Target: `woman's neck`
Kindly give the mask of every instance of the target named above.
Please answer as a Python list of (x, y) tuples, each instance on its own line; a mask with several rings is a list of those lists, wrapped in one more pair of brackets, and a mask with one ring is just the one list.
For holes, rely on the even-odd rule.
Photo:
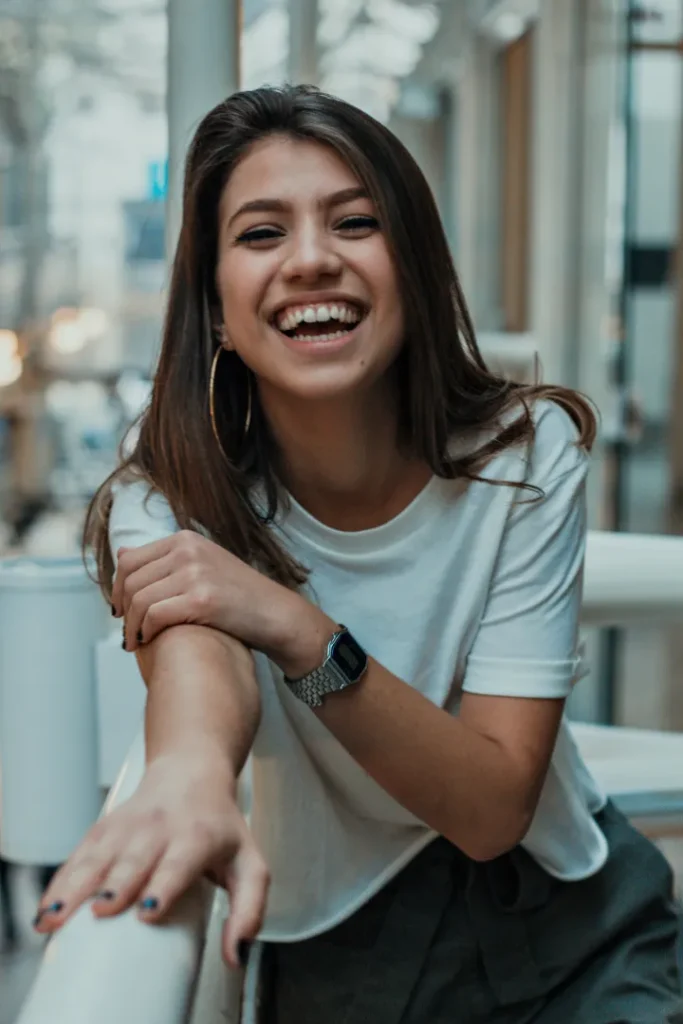
[(284, 482), (293, 497), (315, 518), (333, 528), (350, 531), (372, 528), (390, 520), (400, 513), (426, 485), (432, 474), (427, 465), (399, 451), (397, 419), (393, 403), (361, 401), (361, 395), (350, 401), (346, 395), (343, 400), (312, 403), (299, 400), (273, 401), (264, 395), (266, 413), (281, 453)]

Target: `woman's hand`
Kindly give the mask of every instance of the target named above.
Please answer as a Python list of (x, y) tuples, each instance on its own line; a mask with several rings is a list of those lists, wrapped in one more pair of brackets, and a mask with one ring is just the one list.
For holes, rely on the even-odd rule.
[(267, 867), (236, 804), (234, 779), (230, 767), (216, 756), (183, 753), (161, 757), (150, 764), (138, 790), (130, 799), (95, 824), (81, 844), (55, 876), (43, 896), (34, 925), (39, 932), (48, 933), (58, 929), (86, 899), (95, 899), (91, 906), (96, 918), (117, 915), (137, 902), (140, 919), (150, 923), (158, 922), (172, 905), (202, 874), (229, 891), (230, 912), (223, 934), (223, 956), (232, 967), (241, 964), (245, 945), (258, 934), (264, 912), (269, 881)]
[(268, 578), (213, 542), (192, 531), (182, 531), (161, 540), (133, 549), (120, 548), (112, 598), (112, 608), (115, 615), (124, 615), (124, 647), (131, 652), (170, 627), (186, 623), (208, 626), (233, 636), (249, 647), (264, 652), (290, 675), (303, 675), (321, 663), (327, 643), (336, 625), (303, 597)]

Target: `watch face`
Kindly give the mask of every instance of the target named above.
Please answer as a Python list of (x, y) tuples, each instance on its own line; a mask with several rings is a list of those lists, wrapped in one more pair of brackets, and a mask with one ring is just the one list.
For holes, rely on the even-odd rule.
[(355, 682), (361, 677), (367, 666), (367, 654), (349, 633), (345, 633), (336, 642), (331, 653), (331, 659), (350, 682)]

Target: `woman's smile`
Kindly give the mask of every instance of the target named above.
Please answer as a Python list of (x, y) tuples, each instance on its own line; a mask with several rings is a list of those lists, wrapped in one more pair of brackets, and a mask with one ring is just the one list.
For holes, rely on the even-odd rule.
[(316, 299), (300, 298), (289, 301), (278, 309), (270, 321), (288, 348), (306, 355), (326, 357), (358, 340), (360, 329), (371, 311), (360, 301), (334, 294), (327, 294)]

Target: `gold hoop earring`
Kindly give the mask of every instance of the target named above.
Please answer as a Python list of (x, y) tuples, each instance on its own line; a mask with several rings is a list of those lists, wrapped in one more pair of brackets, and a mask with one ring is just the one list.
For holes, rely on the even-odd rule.
[[(216, 441), (223, 454), (225, 454), (218, 429), (215, 411), (215, 382), (218, 363), (223, 347), (219, 344), (214, 355), (210, 371), (209, 386), (209, 411), (212, 430)], [(251, 376), (247, 370), (248, 389), (247, 408), (243, 433), (243, 440), (245, 440), (249, 431), (252, 420), (252, 387)]]
[(247, 388), (248, 392), (247, 401), (247, 407), (243, 435), (243, 440), (246, 439), (251, 426), (252, 418), (252, 380), (250, 372), (247, 370)]

